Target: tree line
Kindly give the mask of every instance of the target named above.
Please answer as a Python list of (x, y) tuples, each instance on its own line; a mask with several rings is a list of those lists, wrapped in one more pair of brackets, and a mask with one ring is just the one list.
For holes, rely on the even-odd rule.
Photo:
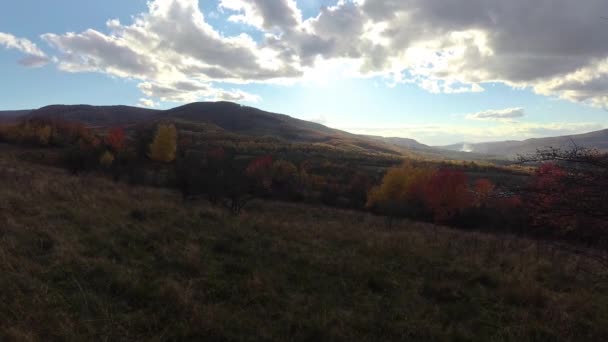
[[(548, 149), (520, 159), (521, 165), (532, 165), (530, 174), (520, 186), (506, 186), (482, 177), (471, 178), (465, 168), (449, 163), (439, 164), (417, 161), (408, 161), (385, 172), (365, 170), (359, 167), (329, 160), (304, 159), (297, 162), (269, 154), (244, 154), (241, 150), (219, 146), (195, 144), (186, 133), (181, 137), (174, 123), (168, 122), (127, 130), (118, 126), (105, 130), (94, 130), (81, 124), (56, 120), (34, 119), (0, 127), (0, 141), (39, 146), (62, 147), (61, 163), (72, 173), (95, 171), (106, 173), (116, 179), (132, 183), (176, 187), (186, 200), (205, 198), (238, 214), (251, 199), (259, 198), (310, 202), (366, 210), (389, 217), (389, 224), (393, 219), (403, 217), (469, 228), (498, 230), (557, 235), (607, 245), (608, 187), (608, 157), (600, 152), (576, 147), (569, 150)], [(492, 168), (485, 164), (484, 170), (492, 172)]]

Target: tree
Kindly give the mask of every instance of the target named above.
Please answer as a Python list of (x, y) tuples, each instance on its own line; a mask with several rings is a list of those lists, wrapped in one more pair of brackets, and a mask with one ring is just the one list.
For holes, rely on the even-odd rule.
[(471, 206), (471, 196), (469, 192), (467, 177), (464, 172), (459, 170), (441, 169), (433, 174), (424, 190), (424, 195), (425, 201), (428, 207), (433, 213), (435, 221), (440, 222), (448, 221), (466, 209)]
[(245, 170), (245, 174), (249, 179), (251, 183), (251, 189), (252, 193), (256, 195), (261, 196), (267, 195), (272, 185), (273, 160), (271, 156), (262, 156), (251, 161)]
[(42, 125), (40, 126), (35, 128), (35, 135), (37, 139), (39, 144), (45, 146), (49, 144), (50, 142), (51, 137), (52, 133), (52, 129), (51, 126), (47, 125)]
[(410, 162), (407, 162), (399, 167), (391, 168), (384, 177), (380, 186), (373, 188), (368, 195), (367, 207), (374, 211), (387, 215), (391, 217), (398, 216), (420, 217), (425, 215), (424, 200), (424, 193), (428, 183), (435, 172), (432, 168), (425, 166), (417, 166)]
[(113, 163), (115, 159), (114, 155), (110, 152), (108, 151), (106, 151), (101, 155), (100, 160), (100, 165), (106, 168), (110, 167)]
[(118, 127), (110, 129), (105, 137), (105, 143), (113, 152), (117, 153), (122, 151), (126, 146), (126, 135), (124, 129)]
[(171, 162), (175, 159), (177, 147), (177, 131), (174, 125), (170, 124), (159, 124), (156, 135), (150, 147), (150, 151), (149, 155), (152, 160), (166, 163)]
[(579, 236), (584, 236), (596, 243), (603, 239), (608, 245), (608, 154), (595, 150), (579, 147), (574, 144), (570, 149), (553, 149), (539, 150), (536, 154), (519, 157), (521, 163), (530, 163), (539, 165), (530, 182), (523, 192), (525, 203), (530, 211), (532, 224), (539, 227), (546, 226), (561, 228), (566, 231), (575, 232)]
[(277, 160), (272, 165), (271, 171), (272, 179), (272, 190), (274, 195), (282, 199), (294, 199), (296, 196), (296, 187), (298, 172), (298, 168), (291, 162), (284, 160)]
[(352, 206), (356, 208), (361, 208), (365, 207), (367, 195), (372, 187), (372, 181), (370, 177), (365, 174), (360, 172), (356, 172), (350, 179), (347, 188), (347, 194)]
[(487, 179), (478, 179), (475, 183), (474, 191), (475, 199), (475, 206), (480, 207), (486, 206), (493, 194), (495, 189), (495, 185), (491, 181)]

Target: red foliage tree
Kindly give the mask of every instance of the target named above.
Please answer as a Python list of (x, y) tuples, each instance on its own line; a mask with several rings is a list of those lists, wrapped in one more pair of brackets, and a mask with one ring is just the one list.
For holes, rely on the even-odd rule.
[(532, 179), (529, 189), (531, 193), (528, 203), (528, 205), (531, 210), (531, 216), (534, 224), (569, 225), (573, 224), (571, 215), (562, 215), (556, 209), (562, 206), (562, 202), (571, 196), (573, 191), (577, 191), (577, 189), (569, 187), (567, 179), (568, 175), (566, 171), (554, 163), (544, 163), (536, 171)]
[(119, 152), (123, 150), (126, 146), (126, 135), (125, 130), (119, 127), (115, 127), (110, 129), (105, 137), (105, 144), (111, 149), (115, 152)]
[(495, 185), (491, 181), (487, 179), (478, 179), (475, 183), (474, 189), (475, 201), (475, 205), (478, 207), (486, 206), (492, 195), (495, 189)]
[(273, 160), (272, 156), (262, 156), (251, 161), (248, 165), (246, 169), (246, 174), (251, 177), (255, 177), (260, 174), (264, 174), (272, 168)]
[(252, 188), (251, 191), (258, 195), (262, 195), (266, 193), (270, 188), (272, 184), (272, 174), (273, 158), (270, 156), (262, 156), (251, 161), (247, 166), (245, 170), (245, 174), (251, 181)]
[(217, 147), (212, 149), (207, 152), (207, 155), (209, 159), (218, 160), (222, 160), (226, 158), (226, 154), (225, 150), (221, 147)]
[(442, 169), (434, 173), (431, 177), (424, 190), (424, 198), (427, 206), (433, 213), (434, 219), (439, 222), (446, 221), (457, 215), (465, 209), (471, 206), (471, 195), (468, 188), (468, 182), (467, 177), (463, 171), (456, 170)]

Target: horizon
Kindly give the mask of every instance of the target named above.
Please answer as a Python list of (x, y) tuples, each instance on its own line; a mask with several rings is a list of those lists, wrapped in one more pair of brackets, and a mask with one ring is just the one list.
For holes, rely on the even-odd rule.
[[(445, 144), (437, 145), (429, 144), (423, 141), (412, 139), (417, 142), (430, 147), (439, 147), (437, 148), (459, 145), (463, 145), (462, 152), (470, 152), (472, 151), (467, 151), (465, 146), (471, 144), (515, 142), (522, 142), (531, 139), (538, 139), (556, 137), (548, 135), (547, 136), (543, 136), (518, 140), (490, 140), (474, 142), (468, 141), (461, 141)], [(217, 101), (199, 101), (187, 103), (172, 107), (163, 109), (157, 108), (149, 108), (136, 105), (110, 104), (100, 106), (117, 107), (122, 106), (163, 111), (172, 109), (191, 104), (211, 102), (222, 102), (241, 105), (242, 106), (247, 106), (236, 102), (221, 100)], [(97, 106), (84, 103), (64, 104), (66, 103), (57, 103), (43, 106), (38, 108), (18, 109), (5, 110), (0, 108), (0, 112), (9, 111), (33, 111), (50, 106)], [(374, 136), (386, 138), (398, 138), (413, 139), (407, 137), (391, 136), (375, 135), (364, 133), (358, 133), (354, 131), (349, 131), (334, 127), (329, 126), (325, 124), (312, 121), (308, 122), (314, 122), (330, 128), (343, 131), (349, 133), (364, 136)], [(564, 135), (561, 136), (569, 136), (589, 134), (599, 131), (608, 130), (605, 128), (603, 129)], [(249, 106), (273, 114), (286, 115), (298, 119), (288, 113), (277, 113), (253, 106)]]
[(608, 128), (608, 21), (600, 17), (608, 14), (608, 4), (598, 0), (575, 5), (565, 0), (533, 5), (523, 0), (506, 3), (496, 0), (477, 7), (464, 0), (446, 4), (438, 0), (414, 0), (388, 4), (378, 0), (279, 0), (275, 2), (232, 0), (139, 0), (127, 2), (112, 0), (97, 4), (60, 0), (48, 3), (28, 0), (4, 4), (0, 17), (0, 71), (5, 76), (0, 85), (0, 107), (9, 111), (60, 103), (100, 105), (118, 104), (167, 110), (190, 102), (226, 100), (318, 123), (351, 133), (409, 138), (431, 146), (526, 139), (579, 134)]

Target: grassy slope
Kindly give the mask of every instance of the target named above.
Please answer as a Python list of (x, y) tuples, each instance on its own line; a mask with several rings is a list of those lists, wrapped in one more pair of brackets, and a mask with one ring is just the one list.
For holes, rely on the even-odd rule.
[(463, 232), (405, 221), (387, 231), (382, 219), (361, 213), (270, 202), (253, 203), (242, 217), (234, 218), (204, 203), (183, 204), (176, 193), (158, 189), (129, 187), (92, 176), (72, 178), (60, 170), (27, 164), (13, 157), (14, 153), (0, 148), (0, 340), (149, 340), (194, 339), (210, 341), (259, 341), (286, 340), (309, 341), (447, 340), (512, 341), (543, 340), (606, 340), (608, 336), (608, 286), (605, 278), (592, 274), (599, 271), (589, 260), (535, 247), (531, 241)]

